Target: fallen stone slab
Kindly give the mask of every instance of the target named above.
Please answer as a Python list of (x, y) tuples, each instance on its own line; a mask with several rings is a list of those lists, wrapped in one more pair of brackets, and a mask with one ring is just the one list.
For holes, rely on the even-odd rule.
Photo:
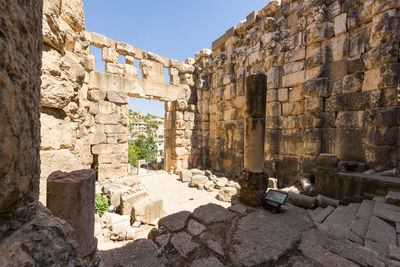
[(331, 252), (315, 243), (307, 240), (301, 242), (299, 249), (303, 254), (305, 256), (310, 258), (315, 261), (324, 266), (339, 267), (344, 267), (342, 266), (351, 267), (357, 267), (358, 265), (338, 255)]
[(377, 217), (373, 216), (371, 219), (366, 237), (366, 238), (375, 242), (387, 245), (392, 245), (397, 246), (397, 236), (395, 228), (389, 224)]
[(273, 214), (268, 211), (263, 209), (249, 214), (240, 219), (237, 224), (237, 229), (233, 235), (233, 241), (235, 245), (233, 246), (234, 252), (240, 264), (245, 266), (262, 265), (277, 260), (283, 255), (295, 247), (300, 240), (301, 232), (305, 231), (314, 226), (313, 222), (305, 210), (288, 204), (282, 207), (282, 212), (277, 214)]
[(345, 237), (345, 233), (346, 229), (350, 226), (357, 213), (360, 206), (360, 204), (356, 203), (350, 203), (349, 205), (345, 207), (345, 208), (340, 216), (339, 220), (331, 227), (330, 232), (331, 233), (337, 236), (341, 237)]
[(323, 223), (323, 222), (331, 213), (334, 209), (334, 207), (330, 206), (328, 206), (316, 215), (311, 217), (313, 218), (313, 220), (318, 223)]
[(185, 227), (186, 224), (191, 213), (188, 211), (180, 211), (180, 212), (169, 215), (160, 219), (158, 223), (159, 228), (166, 228), (170, 231), (174, 232), (180, 230)]
[(390, 221), (395, 223), (400, 222), (400, 207), (386, 203), (378, 201), (375, 204), (374, 210), (373, 211), (373, 215), (382, 219), (386, 221)]
[(346, 239), (329, 234), (328, 232), (315, 229), (310, 230), (302, 233), (302, 241), (310, 241), (338, 255), (363, 266), (385, 266), (385, 259), (370, 249), (366, 248), (359, 244), (348, 242)]
[(364, 200), (361, 204), (355, 217), (352, 223), (349, 228), (351, 231), (362, 239), (364, 239), (366, 234), (367, 233), (369, 224), (375, 204), (375, 202), (370, 200)]
[(329, 232), (332, 227), (336, 224), (340, 222), (342, 213), (345, 208), (345, 206), (339, 206), (330, 214), (320, 226), (319, 228)]
[(206, 224), (221, 222), (228, 221), (232, 219), (235, 215), (236, 214), (228, 210), (223, 207), (216, 204), (210, 203), (211, 204), (204, 205), (199, 207), (195, 209), (191, 216), (197, 220)]

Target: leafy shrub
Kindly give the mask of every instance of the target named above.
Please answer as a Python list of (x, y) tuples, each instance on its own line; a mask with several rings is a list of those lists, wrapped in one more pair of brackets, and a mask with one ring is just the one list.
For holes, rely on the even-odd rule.
[(95, 213), (97, 213), (101, 216), (107, 211), (109, 207), (108, 198), (103, 196), (99, 194), (96, 194), (95, 197)]

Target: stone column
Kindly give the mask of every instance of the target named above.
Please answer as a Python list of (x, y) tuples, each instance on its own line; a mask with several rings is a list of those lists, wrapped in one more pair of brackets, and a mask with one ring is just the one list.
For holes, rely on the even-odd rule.
[(80, 246), (80, 253), (82, 257), (86, 257), (94, 253), (97, 248), (97, 240), (94, 236), (94, 208), (95, 190), (96, 172), (92, 170), (82, 170), (69, 173), (65, 173), (60, 171), (53, 172), (48, 178), (47, 183), (47, 206), (55, 216), (67, 221), (73, 228)]
[(258, 206), (262, 204), (261, 202), (263, 195), (268, 187), (268, 177), (264, 170), (264, 151), (265, 129), (266, 98), (267, 80), (265, 74), (258, 74), (256, 75), (252, 75), (246, 78), (246, 86), (245, 90), (246, 102), (245, 129), (244, 152), (244, 169), (239, 178), (239, 182), (241, 186), (240, 199), (243, 203), (253, 206)]

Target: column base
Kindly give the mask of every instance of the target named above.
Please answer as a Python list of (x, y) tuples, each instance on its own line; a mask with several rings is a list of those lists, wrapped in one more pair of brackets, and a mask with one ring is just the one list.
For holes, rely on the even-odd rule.
[(240, 175), (238, 181), (241, 187), (239, 197), (239, 201), (247, 205), (254, 206), (261, 206), (263, 197), (268, 187), (268, 176), (266, 172), (255, 173), (247, 170), (243, 170)]

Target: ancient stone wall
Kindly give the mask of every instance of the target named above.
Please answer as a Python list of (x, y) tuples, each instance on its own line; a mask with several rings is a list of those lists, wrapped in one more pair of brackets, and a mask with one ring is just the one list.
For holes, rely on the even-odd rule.
[[(66, 172), (93, 167), (98, 164), (98, 176), (99, 180), (126, 176), (128, 171), (128, 107), (129, 97), (136, 97), (159, 100), (166, 103), (165, 124), (165, 135), (166, 167), (176, 169), (188, 166), (191, 143), (190, 139), (194, 118), (194, 106), (190, 104), (194, 83), (194, 59), (187, 59), (185, 63), (162, 57), (150, 52), (143, 51), (125, 43), (115, 41), (100, 34), (85, 31), (83, 6), (81, 0), (65, 1), (46, 0), (44, 5), (43, 28), (43, 39), (44, 43), (42, 77), (41, 102), (41, 199), (44, 203), (46, 194), (46, 179), (51, 172), (59, 170)], [(95, 57), (89, 53), (92, 46), (102, 49), (102, 60), (105, 65), (105, 73), (95, 71)], [(163, 67), (169, 70), (170, 84), (164, 82)], [(143, 78), (138, 78), (139, 70), (134, 67), (134, 61), (138, 61)], [(125, 57), (125, 64), (119, 64), (119, 57)]]
[(38, 39), (41, 35), (41, 19), (42, 1), (25, 1), (22, 5), (16, 2), (0, 1), (0, 13), (3, 22), (0, 26), (0, 111), (0, 124), (3, 128), (0, 132), (0, 185), (1, 189), (0, 200), (0, 241), (5, 232), (16, 229), (32, 218), (36, 209), (39, 188), (37, 179), (40, 171), (40, 163), (38, 146), (40, 141), (39, 112), (40, 74), (42, 42)]
[(13, 1), (0, 0), (0, 7), (0, 66), (0, 124), (3, 128), (0, 132), (0, 185), (1, 189), (0, 198), (0, 266), (82, 266), (82, 262), (73, 230), (66, 222), (52, 216), (50, 212), (38, 202), (39, 196), (39, 186), (40, 164), (39, 152), (40, 140), (40, 87), (42, 40), (42, 15), (43, 1), (39, 0)]
[(195, 129), (193, 134), (192, 165), (205, 167), (237, 176), (243, 167), (244, 108), (245, 104), (244, 87), (245, 76), (258, 73), (267, 73), (267, 96), (265, 158), (265, 166), (269, 176), (276, 176), (283, 185), (297, 181), (298, 172), (312, 172), (316, 164), (316, 157), (321, 153), (334, 153), (343, 161), (365, 162), (369, 168), (379, 171), (400, 166), (399, 129), (397, 94), (400, 68), (399, 59), (399, 2), (394, 0), (356, 1), (351, 0), (341, 1), (272, 1), (258, 12), (253, 12), (213, 43), (212, 51), (203, 50), (195, 55), (197, 95)]

